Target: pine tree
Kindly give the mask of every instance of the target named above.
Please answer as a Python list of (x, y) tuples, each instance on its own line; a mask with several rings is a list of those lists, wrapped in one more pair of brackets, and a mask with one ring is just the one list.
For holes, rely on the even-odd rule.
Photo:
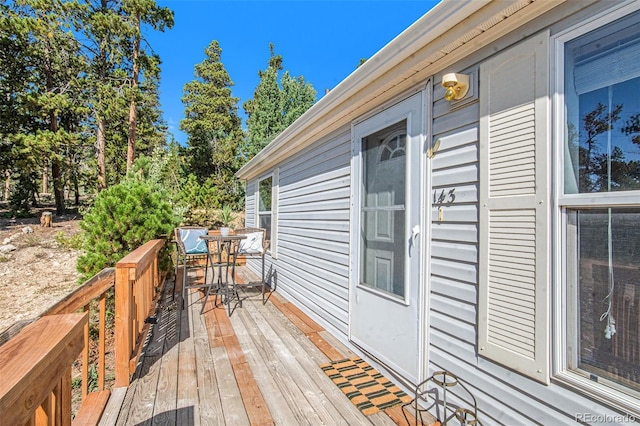
[[(14, 4), (6, 12), (3, 26), (18, 39), (25, 41), (20, 55), (23, 60), (20, 64), (25, 67), (22, 71), (16, 70), (18, 74), (28, 72), (28, 83), (22, 92), (12, 94), (19, 105), (21, 125), (14, 137), (16, 162), (29, 163), (43, 172), (43, 189), (47, 189), (47, 180), (49, 166), (52, 174), (57, 215), (65, 212), (64, 198), (65, 172), (68, 168), (64, 154), (81, 142), (77, 130), (84, 114), (82, 91), (82, 72), (84, 64), (79, 53), (79, 43), (71, 30), (76, 24), (74, 17), (80, 6), (76, 1), (58, 2), (43, 2), (36, 0), (23, 0)], [(25, 170), (21, 168), (16, 170), (23, 185), (27, 184)], [(31, 176), (34, 169), (28, 170)]]
[(237, 148), (242, 136), (241, 121), (237, 112), (238, 98), (230, 96), (233, 83), (221, 60), (222, 51), (217, 41), (213, 40), (205, 50), (205, 59), (195, 66), (194, 79), (184, 85), (182, 101), (185, 107), (185, 118), (180, 122), (180, 127), (188, 136), (188, 154), (191, 159), (191, 170), (201, 184), (209, 177), (217, 184), (224, 186), (234, 181), (234, 174), (237, 170)]
[(287, 70), (283, 75), (278, 83), (278, 78), (283, 70), (283, 56), (275, 54), (273, 44), (270, 44), (270, 56), (267, 68), (258, 72), (260, 81), (254, 92), (253, 99), (247, 101), (242, 105), (247, 115), (247, 135), (242, 148), (242, 155), (246, 161), (255, 155), (315, 103), (316, 92), (312, 85), (304, 80), (303, 76), (295, 77), (291, 76)]
[(174, 21), (173, 11), (165, 7), (159, 7), (154, 0), (123, 0), (123, 9), (128, 16), (128, 20), (132, 55), (130, 59), (131, 65), (130, 83), (128, 92), (129, 102), (127, 149), (127, 171), (132, 167), (135, 157), (138, 106), (140, 101), (141, 92), (139, 86), (139, 79), (141, 71), (145, 70), (145, 65), (153, 62), (153, 55), (149, 55), (141, 46), (143, 25), (149, 26), (155, 30), (163, 31), (167, 28), (172, 28)]
[(86, 88), (90, 95), (89, 105), (91, 109), (93, 120), (88, 122), (88, 131), (95, 133), (95, 139), (97, 167), (97, 186), (99, 191), (107, 187), (106, 157), (107, 134), (110, 130), (109, 123), (115, 123), (115, 112), (123, 108), (122, 89), (126, 81), (126, 75), (122, 69), (125, 59), (126, 26), (118, 0), (86, 0), (86, 7), (82, 12), (80, 19), (83, 23), (81, 29), (84, 40), (84, 50), (88, 63), (87, 84)]
[(154, 186), (134, 176), (101, 192), (97, 197), (93, 206), (84, 217), (81, 226), (84, 232), (83, 248), (85, 253), (78, 260), (77, 269), (82, 274), (81, 281), (84, 281), (106, 267), (112, 266), (125, 255), (150, 240), (170, 234), (178, 222), (170, 206)]
[[(154, 147), (166, 143), (166, 125), (161, 118), (158, 94), (160, 58), (141, 47), (143, 27), (150, 27), (154, 30), (162, 31), (173, 26), (173, 14), (169, 9), (157, 6), (154, 0), (85, 0), (86, 6), (81, 16), (85, 55), (89, 63), (87, 88), (91, 95), (90, 105), (94, 119), (87, 124), (95, 135), (98, 189), (104, 189), (108, 184), (119, 181), (133, 161), (136, 151), (151, 153)], [(111, 165), (107, 171), (106, 164)]]

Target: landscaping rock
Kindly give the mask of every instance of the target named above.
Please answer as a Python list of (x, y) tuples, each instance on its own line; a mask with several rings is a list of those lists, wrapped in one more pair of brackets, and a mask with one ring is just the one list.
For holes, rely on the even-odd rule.
[(9, 253), (9, 252), (17, 250), (17, 247), (11, 244), (8, 244), (0, 246), (0, 253)]

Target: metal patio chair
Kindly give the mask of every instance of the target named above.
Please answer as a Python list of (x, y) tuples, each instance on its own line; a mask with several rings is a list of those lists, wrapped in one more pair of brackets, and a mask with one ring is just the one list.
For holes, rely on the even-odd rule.
[(246, 259), (257, 259), (261, 260), (261, 270), (260, 281), (254, 281), (245, 283), (242, 288), (261, 288), (262, 304), (266, 303), (265, 295), (265, 291), (268, 286), (271, 291), (271, 287), (265, 276), (265, 256), (269, 246), (269, 241), (266, 240), (266, 229), (262, 228), (242, 228), (234, 230), (236, 235), (245, 235), (246, 239), (240, 240), (237, 255), (242, 256)]
[[(199, 237), (208, 235), (208, 229), (203, 227), (189, 226), (175, 228), (175, 238), (177, 250), (175, 269), (176, 278), (178, 269), (180, 262), (182, 265), (182, 306), (184, 309), (188, 289), (195, 288), (208, 288), (207, 282), (208, 262), (208, 253), (207, 242)], [(188, 262), (200, 261), (204, 260), (204, 281), (201, 283), (196, 283), (187, 285), (187, 266)], [(203, 267), (198, 264), (197, 267)]]

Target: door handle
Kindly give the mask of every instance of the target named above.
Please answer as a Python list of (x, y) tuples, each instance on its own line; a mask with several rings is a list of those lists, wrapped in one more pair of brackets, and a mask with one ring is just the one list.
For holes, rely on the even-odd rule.
[(415, 240), (420, 233), (420, 227), (419, 225), (415, 225), (412, 229), (412, 238), (411, 236), (412, 245), (414, 244)]
[(420, 233), (420, 227), (419, 225), (415, 225), (412, 229), (412, 233), (411, 237), (409, 241), (409, 256), (411, 256), (411, 250), (415, 245), (415, 240)]

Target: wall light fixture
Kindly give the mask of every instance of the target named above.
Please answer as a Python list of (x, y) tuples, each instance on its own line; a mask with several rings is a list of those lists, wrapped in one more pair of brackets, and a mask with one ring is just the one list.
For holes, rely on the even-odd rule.
[(469, 87), (469, 75), (464, 74), (452, 73), (448, 73), (443, 76), (442, 82), (442, 86), (446, 89), (444, 97), (445, 100), (450, 101), (462, 99), (467, 94)]

